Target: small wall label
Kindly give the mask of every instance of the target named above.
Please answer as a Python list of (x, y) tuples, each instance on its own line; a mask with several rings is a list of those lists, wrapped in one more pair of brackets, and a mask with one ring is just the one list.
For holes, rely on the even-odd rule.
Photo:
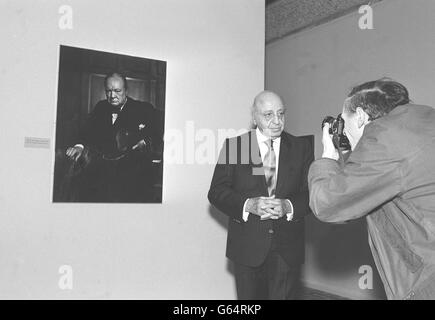
[(48, 138), (29, 137), (25, 137), (24, 142), (24, 147), (27, 148), (44, 148), (49, 149), (50, 147), (50, 139)]

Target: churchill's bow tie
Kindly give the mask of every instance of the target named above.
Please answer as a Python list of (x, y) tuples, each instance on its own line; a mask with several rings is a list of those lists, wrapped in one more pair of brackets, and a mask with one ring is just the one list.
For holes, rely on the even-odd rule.
[(115, 114), (119, 114), (121, 111), (122, 110), (118, 107), (113, 107), (112, 109), (112, 113)]

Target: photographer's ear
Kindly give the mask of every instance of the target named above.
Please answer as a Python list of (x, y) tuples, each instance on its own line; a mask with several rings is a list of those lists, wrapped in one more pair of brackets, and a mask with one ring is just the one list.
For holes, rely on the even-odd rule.
[(356, 111), (357, 115), (357, 120), (358, 128), (360, 128), (365, 125), (369, 123), (369, 117), (367, 113), (360, 107), (357, 107)]

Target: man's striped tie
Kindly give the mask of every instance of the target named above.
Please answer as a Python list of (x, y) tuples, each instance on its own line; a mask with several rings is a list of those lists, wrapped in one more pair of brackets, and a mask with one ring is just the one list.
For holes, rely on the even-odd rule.
[(265, 142), (268, 148), (268, 150), (265, 156), (263, 163), (263, 165), (265, 173), (266, 183), (268, 188), (269, 196), (273, 196), (275, 195), (276, 183), (276, 155), (273, 146), (273, 140), (267, 140)]

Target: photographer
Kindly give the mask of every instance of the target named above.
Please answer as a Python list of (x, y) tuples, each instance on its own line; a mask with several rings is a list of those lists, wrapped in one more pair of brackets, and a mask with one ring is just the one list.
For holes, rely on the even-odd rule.
[(342, 222), (366, 216), (368, 228), (370, 246), (387, 295), (388, 299), (435, 299), (435, 160), (435, 109), (425, 106), (410, 104), (407, 89), (399, 83), (386, 79), (382, 79), (362, 84), (354, 88), (345, 100), (342, 115), (344, 122), (344, 132), (350, 143), (352, 151), (346, 162), (339, 162), (339, 153), (334, 145), (328, 122), (323, 127), (323, 143), (324, 149), (322, 157), (311, 165), (309, 173), (310, 206), (316, 216), (324, 222)]

